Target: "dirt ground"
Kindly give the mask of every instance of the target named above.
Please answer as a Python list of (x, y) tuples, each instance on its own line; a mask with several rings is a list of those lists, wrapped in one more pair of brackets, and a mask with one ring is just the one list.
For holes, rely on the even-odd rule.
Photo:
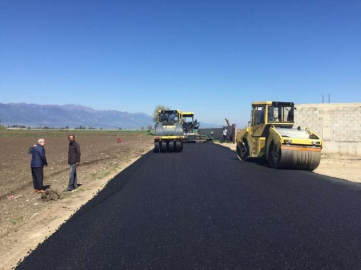
[[(361, 183), (361, 157), (347, 156), (338, 155), (322, 154), (321, 159), (320, 166), (313, 172), (315, 173), (345, 180), (353, 182)], [(236, 151), (236, 144), (230, 143), (223, 143), (223, 144), (216, 142), (219, 144), (232, 150)]]
[[(75, 131), (76, 139), (80, 144), (82, 153), (81, 162), (77, 169), (79, 186), (75, 191), (69, 192), (62, 191), (67, 187), (69, 168), (67, 161), (68, 142), (67, 137), (68, 131), (0, 131), (0, 138), (0, 269), (11, 269), (27, 254), (50, 235), (79, 208), (95, 195), (115, 175), (153, 148), (153, 137), (144, 132), (79, 131)], [(44, 185), (49, 187), (61, 196), (59, 200), (42, 201), (41, 195), (33, 192), (30, 164), (31, 156), (27, 153), (30, 146), (36, 143), (38, 138), (46, 138), (45, 150), (49, 166), (44, 168)], [(118, 138), (122, 139), (121, 143), (117, 143)]]

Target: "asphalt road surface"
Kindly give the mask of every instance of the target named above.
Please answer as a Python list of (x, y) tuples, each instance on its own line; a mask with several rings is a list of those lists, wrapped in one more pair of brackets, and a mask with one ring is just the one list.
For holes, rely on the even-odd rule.
[(318, 269), (361, 269), (361, 185), (318, 175), (305, 171), (271, 169), (263, 162), (242, 162), (237, 160), (234, 152), (221, 146), (210, 144), (186, 144), (183, 153), (163, 154), (149, 153), (117, 176), (92, 200), (83, 207), (52, 236), (42, 244), (18, 266), (18, 269), (168, 269)]

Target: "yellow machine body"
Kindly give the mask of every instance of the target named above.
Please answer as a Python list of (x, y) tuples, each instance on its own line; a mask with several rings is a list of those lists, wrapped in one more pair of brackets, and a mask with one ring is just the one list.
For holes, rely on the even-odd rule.
[(183, 112), (181, 113), (182, 117), (192, 117), (190, 118), (194, 117), (195, 113), (193, 112)]
[(254, 158), (261, 157), (267, 160), (273, 168), (281, 168), (298, 169), (313, 170), (319, 166), (323, 141), (319, 136), (309, 129), (293, 128), (294, 124), (294, 104), (291, 102), (277, 102), (267, 101), (265, 102), (256, 102), (252, 103), (252, 108), (251, 119), (248, 126), (239, 132), (236, 137), (237, 149), (237, 155), (240, 160), (246, 160), (250, 158)]
[(184, 140), (185, 143), (205, 143), (207, 140), (207, 136), (199, 134), (199, 130), (200, 124), (195, 118), (194, 120), (195, 113), (193, 112), (182, 112), (181, 115), (182, 115)]

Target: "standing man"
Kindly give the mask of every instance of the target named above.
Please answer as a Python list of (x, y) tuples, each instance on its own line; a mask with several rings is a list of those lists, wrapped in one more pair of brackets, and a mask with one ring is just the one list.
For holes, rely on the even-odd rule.
[(70, 166), (69, 184), (67, 189), (64, 191), (72, 191), (72, 190), (77, 188), (77, 174), (76, 170), (77, 166), (80, 162), (80, 158), (81, 154), (80, 149), (80, 145), (75, 140), (75, 136), (73, 135), (69, 135), (68, 137), (70, 144), (69, 142), (68, 158), (68, 162)]
[(32, 152), (32, 157), (31, 166), (32, 176), (33, 180), (34, 192), (40, 193), (44, 193), (45, 192), (43, 186), (43, 168), (48, 165), (46, 159), (44, 145), (46, 144), (45, 140), (41, 138), (41, 139), (38, 140), (38, 144), (33, 147)]
[(222, 143), (226, 141), (227, 130), (225, 127), (222, 134)]

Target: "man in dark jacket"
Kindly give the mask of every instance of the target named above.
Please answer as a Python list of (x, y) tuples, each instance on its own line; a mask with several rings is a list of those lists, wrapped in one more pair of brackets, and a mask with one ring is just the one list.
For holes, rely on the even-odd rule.
[(43, 193), (45, 192), (43, 188), (43, 168), (48, 165), (46, 159), (44, 146), (46, 143), (44, 139), (39, 139), (37, 145), (33, 147), (32, 152), (32, 156), (31, 167), (33, 182), (34, 188), (34, 192)]
[(69, 135), (68, 137), (70, 144), (69, 142), (68, 158), (68, 162), (70, 166), (69, 184), (67, 189), (64, 191), (72, 191), (72, 190), (77, 188), (77, 174), (76, 170), (77, 166), (80, 162), (80, 158), (81, 154), (80, 149), (80, 145), (75, 140), (75, 136), (73, 135)]

